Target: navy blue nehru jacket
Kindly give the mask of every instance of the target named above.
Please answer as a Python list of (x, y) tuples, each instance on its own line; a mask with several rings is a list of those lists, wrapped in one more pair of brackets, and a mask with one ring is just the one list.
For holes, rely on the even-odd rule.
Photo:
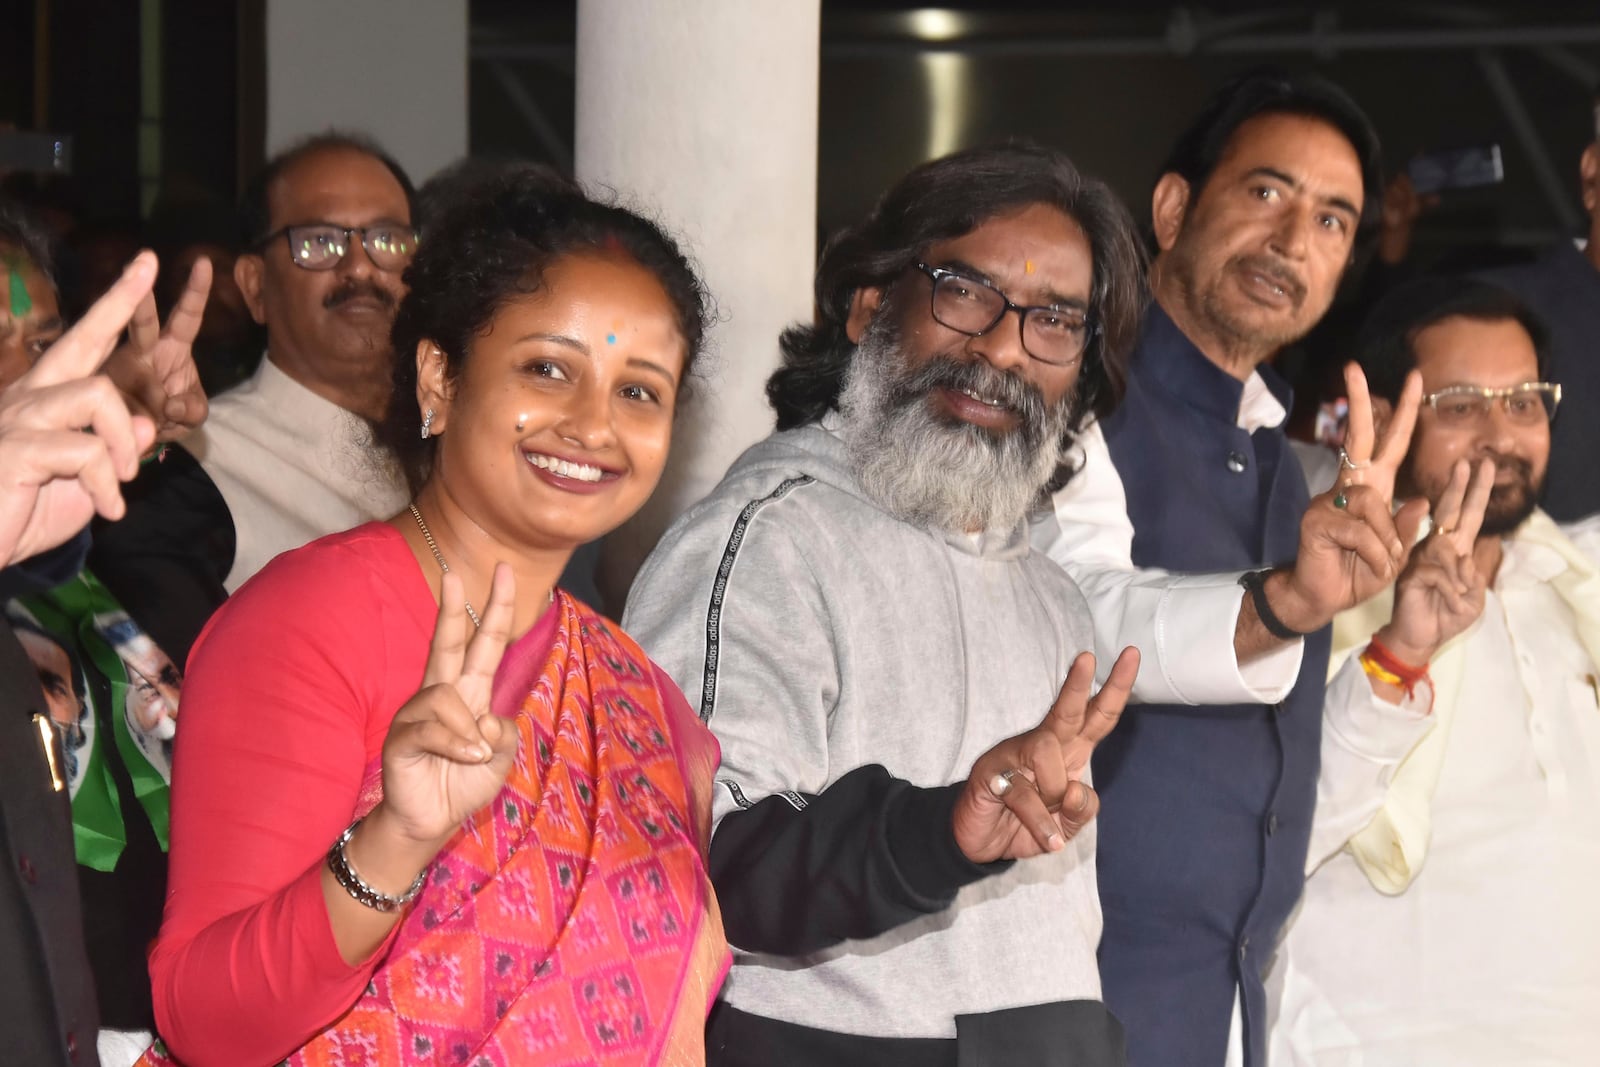
[[(1132, 706), (1093, 757), (1094, 781), (1102, 798), (1098, 852), (1099, 883), (1105, 922), (1100, 957), (1105, 1002), (1126, 1026), (1131, 1067), (1223, 1064), (1237, 988), (1243, 1013), (1246, 1065), (1264, 1064), (1266, 1015), (1263, 977), (1284, 924), (1301, 893), (1319, 768), (1322, 701), (1331, 638), (1327, 629), (1308, 639), (1298, 681), (1282, 704), (1196, 707), (1157, 705)], [(1126, 491), (1134, 565), (1188, 573), (1240, 570), (1291, 562), (1309, 492), (1281, 426), (1246, 432), (1236, 424), (1244, 384), (1209, 361), (1153, 302), (1134, 358), (1127, 398), (1103, 426), (1112, 460)], [(1269, 367), (1260, 368), (1264, 381), (1286, 409), (1291, 406), (1288, 385)]]

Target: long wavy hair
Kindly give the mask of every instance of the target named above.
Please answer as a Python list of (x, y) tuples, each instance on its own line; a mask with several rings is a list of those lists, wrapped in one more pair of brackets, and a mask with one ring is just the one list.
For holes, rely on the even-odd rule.
[(1068, 436), (1080, 431), (1088, 415), (1105, 416), (1125, 393), (1130, 352), (1136, 340), (1143, 307), (1145, 256), (1133, 222), (1123, 204), (1103, 182), (1083, 176), (1064, 153), (1030, 142), (1015, 141), (955, 153), (917, 166), (884, 195), (865, 222), (841, 232), (824, 248), (815, 284), (816, 321), (789, 327), (781, 336), (782, 365), (768, 380), (766, 391), (781, 430), (818, 420), (836, 405), (856, 347), (845, 332), (854, 293), (868, 287), (888, 288), (921, 258), (931, 244), (965, 235), (991, 219), (1039, 204), (1054, 206), (1073, 219), (1088, 237), (1094, 261), (1090, 313), (1097, 327), (1085, 351), (1069, 424)]

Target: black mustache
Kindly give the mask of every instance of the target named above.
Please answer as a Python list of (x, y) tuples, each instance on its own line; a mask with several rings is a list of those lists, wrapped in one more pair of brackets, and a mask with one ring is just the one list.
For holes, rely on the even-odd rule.
[(1235, 263), (1243, 269), (1263, 275), (1293, 296), (1296, 301), (1303, 299), (1307, 286), (1296, 274), (1273, 257), (1262, 255), (1251, 255), (1238, 258)]
[(365, 298), (374, 301), (386, 310), (394, 307), (396, 300), (392, 294), (373, 283), (352, 281), (330, 292), (324, 299), (323, 304), (326, 309), (334, 309), (353, 300)]
[(1531, 484), (1533, 474), (1531, 463), (1518, 457), (1502, 455), (1490, 452), (1481, 457), (1493, 460), (1495, 464), (1497, 472), (1515, 472), (1524, 483)]

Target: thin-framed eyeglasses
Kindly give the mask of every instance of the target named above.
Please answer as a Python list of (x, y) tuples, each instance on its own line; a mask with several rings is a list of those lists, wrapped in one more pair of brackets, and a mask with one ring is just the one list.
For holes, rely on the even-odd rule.
[(999, 324), (1009, 310), (1017, 312), (1022, 346), (1030, 357), (1051, 365), (1068, 365), (1080, 359), (1096, 327), (1085, 308), (1055, 305), (1023, 307), (1013, 302), (991, 283), (950, 269), (917, 262), (914, 267), (932, 279), (931, 314), (938, 323), (967, 336), (981, 336)]
[(1508, 420), (1519, 425), (1534, 425), (1554, 418), (1562, 396), (1562, 387), (1556, 383), (1535, 381), (1502, 388), (1456, 385), (1424, 396), (1421, 401), (1432, 409), (1441, 424), (1453, 426), (1467, 426), (1485, 419), (1495, 401), (1501, 401)]
[(332, 269), (348, 254), (353, 245), (351, 239), (356, 237), (375, 266), (384, 271), (399, 271), (409, 264), (418, 247), (419, 239), (417, 231), (409, 225), (384, 221), (364, 227), (344, 227), (329, 223), (309, 223), (285, 226), (262, 237), (254, 246), (261, 249), (281, 236), (287, 240), (291, 261), (301, 268), (316, 271)]

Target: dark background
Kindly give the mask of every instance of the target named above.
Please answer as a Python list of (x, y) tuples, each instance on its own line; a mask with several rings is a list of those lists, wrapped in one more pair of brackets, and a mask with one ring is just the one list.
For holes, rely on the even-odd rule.
[[(1076, 3), (964, 3), (931, 12), (905, 3), (824, 0), (820, 85), (819, 227), (823, 235), (864, 213), (879, 191), (912, 164), (940, 151), (1010, 135), (1027, 135), (1068, 149), (1084, 169), (1108, 179), (1143, 219), (1155, 166), (1202, 96), (1231, 72), (1265, 62), (1317, 71), (1343, 84), (1372, 115), (1393, 165), (1424, 149), (1490, 142), (1502, 145), (1507, 178), (1500, 187), (1451, 195), (1418, 227), (1417, 257), (1427, 261), (1486, 244), (1527, 250), (1570, 230), (1578, 219), (1576, 158), (1595, 132), (1591, 90), (1600, 70), (1600, 5), (1593, 3), (1331, 3), (1312, 7), (1227, 1), (1193, 9), (1146, 0)], [(7, 0), (0, 46), (0, 124), (72, 134), (75, 175), (58, 193), (86, 223), (137, 224), (160, 188), (204, 188), (230, 200), (262, 152), (262, 1)], [(525, 157), (570, 167), (573, 132), (574, 0), (475, 0), (471, 7), (470, 144), (474, 153)], [(141, 21), (153, 7), (160, 15), (161, 112), (141, 124)], [(1526, 123), (1514, 122), (1485, 72), (1499, 63)], [(156, 163), (140, 176), (139, 138), (158, 133)]]

